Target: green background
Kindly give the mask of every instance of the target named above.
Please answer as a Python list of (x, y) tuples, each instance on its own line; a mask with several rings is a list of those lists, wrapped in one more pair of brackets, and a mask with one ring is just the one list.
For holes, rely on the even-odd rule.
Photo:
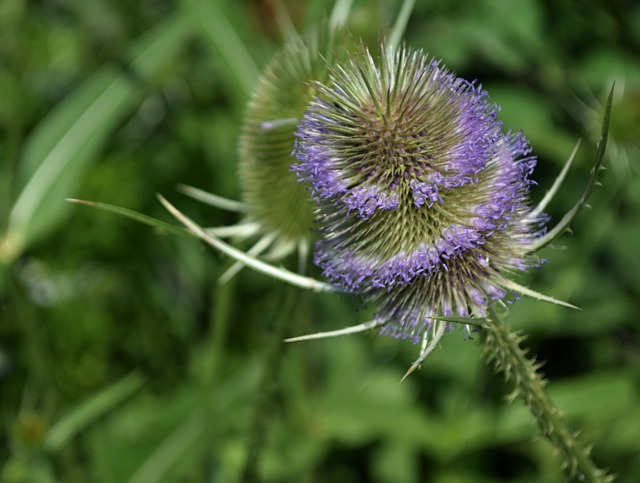
[[(215, 282), (231, 262), (193, 240), (165, 235), (122, 217), (63, 201), (69, 197), (108, 202), (173, 222), (154, 196), (160, 192), (205, 227), (237, 223), (237, 215), (204, 206), (175, 192), (177, 182), (239, 200), (236, 143), (248, 97), (259, 74), (292, 26), (302, 31), (330, 13), (333, 2), (113, 0), (0, 0), (0, 481), (4, 482), (229, 482), (258, 480), (272, 482), (561, 482), (560, 463), (521, 402), (506, 403), (509, 387), (485, 364), (476, 340), (451, 331), (420, 371), (398, 384), (419, 349), (413, 345), (368, 334), (281, 346), (277, 342), (285, 316), (288, 336), (339, 328), (366, 320), (369, 310), (346, 296), (304, 294), (246, 269), (224, 287)], [(533, 288), (582, 307), (580, 312), (525, 299), (512, 306), (509, 323), (530, 336), (525, 343), (543, 362), (551, 396), (584, 440), (594, 442), (594, 460), (630, 483), (640, 481), (640, 131), (640, 4), (631, 1), (543, 0), (416, 1), (406, 32), (406, 44), (424, 49), (467, 79), (478, 79), (502, 107), (501, 118), (510, 129), (523, 129), (539, 159), (532, 198), (542, 198), (579, 138), (583, 141), (570, 175), (548, 211), (556, 221), (577, 201), (595, 155), (606, 95), (615, 80), (616, 86), (605, 174), (572, 231), (543, 251), (549, 262), (522, 281)], [(348, 22), (353, 31), (372, 36), (392, 25), (400, 2), (355, 2)], [(261, 447), (257, 461), (247, 456)]]

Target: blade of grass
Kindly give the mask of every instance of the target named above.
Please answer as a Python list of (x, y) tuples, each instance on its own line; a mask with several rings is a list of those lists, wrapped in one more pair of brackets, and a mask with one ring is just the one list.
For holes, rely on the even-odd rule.
[(388, 42), (388, 47), (391, 52), (396, 49), (400, 43), (404, 35), (409, 18), (411, 14), (416, 0), (404, 0), (397, 18), (395, 22), (390, 36)]
[(80, 405), (52, 426), (45, 436), (44, 441), (44, 448), (49, 451), (54, 452), (61, 450), (75, 436), (129, 398), (142, 387), (145, 381), (140, 374), (133, 372)]
[(282, 0), (276, 0), (274, 4), (275, 14), (276, 21), (282, 37), (285, 43), (291, 43), (295, 41), (299, 38), (297, 31), (287, 8), (284, 4)]
[(172, 467), (196, 441), (198, 437), (204, 430), (202, 413), (195, 411), (179, 425), (167, 437), (151, 454), (138, 469), (130, 479), (128, 483), (154, 483), (163, 480), (167, 473)]
[(183, 236), (189, 236), (197, 238), (197, 236), (188, 230), (181, 228), (132, 210), (107, 203), (96, 202), (74, 199), (67, 199), (67, 201), (78, 204), (92, 207), (117, 214), (134, 220), (143, 224), (148, 225), (168, 234)]
[(347, 20), (352, 6), (353, 0), (336, 0), (330, 15), (329, 25), (333, 28), (341, 26), (345, 24)]
[(133, 61), (124, 69), (109, 65), (98, 72), (64, 100), (44, 119), (29, 138), (20, 165), (21, 169), (17, 175), (20, 192), (10, 214), (7, 236), (14, 246), (11, 251), (15, 258), (24, 248), (56, 226), (67, 211), (63, 198), (71, 194), (87, 165), (102, 147), (109, 135), (118, 124), (144, 97), (145, 85), (135, 79), (143, 80), (153, 76), (156, 72), (186, 40), (190, 25), (189, 19), (177, 14), (161, 24), (135, 44), (130, 51)]
[(468, 325), (472, 325), (478, 327), (483, 327), (486, 323), (486, 319), (477, 317), (469, 317), (447, 316), (431, 316), (430, 318), (440, 321), (453, 323), (457, 324)]
[(228, 67), (230, 72), (235, 79), (235, 86), (240, 88), (244, 97), (248, 98), (260, 74), (260, 70), (234, 27), (229, 21), (225, 12), (214, 2), (206, 0), (184, 0), (185, 9), (191, 16), (202, 32), (211, 42), (217, 53), (221, 55)]
[(579, 140), (576, 144), (571, 154), (549, 190), (547, 192), (543, 198), (528, 215), (529, 219), (534, 219), (544, 211), (550, 202), (557, 193), (566, 177), (580, 145), (581, 141)]

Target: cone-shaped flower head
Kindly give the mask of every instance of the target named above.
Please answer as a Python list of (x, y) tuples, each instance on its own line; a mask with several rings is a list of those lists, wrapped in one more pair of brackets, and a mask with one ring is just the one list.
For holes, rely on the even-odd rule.
[(494, 105), (480, 86), (457, 77), (421, 52), (402, 48), (393, 53), (383, 51), (378, 65), (365, 49), (339, 68), (333, 68), (329, 83), (317, 87), (319, 92), (298, 127), (295, 153), (299, 162), (293, 166), (300, 179), (309, 182), (317, 205), (318, 222), (322, 236), (314, 259), (330, 280), (377, 303), (382, 334), (418, 340), (432, 324), (431, 315), (481, 316), (491, 300), (504, 298), (508, 272), (525, 269), (531, 264), (527, 255), (540, 229), (542, 218), (530, 210), (527, 195), (535, 159), (528, 156), (529, 146), (523, 135), (504, 133)]
[(309, 243), (312, 232), (313, 206), (303, 186), (296, 182), (296, 176), (290, 172), (295, 128), (310, 102), (316, 94), (316, 88), (312, 81), (325, 82), (328, 77), (328, 66), (338, 52), (345, 50), (345, 44), (352, 41), (344, 30), (332, 29), (325, 24), (302, 38), (297, 38), (284, 46), (267, 66), (255, 89), (246, 113), (239, 145), (239, 172), (243, 193), (242, 197), (247, 207), (247, 223), (257, 222), (263, 234), (275, 237), (274, 249), (284, 255), (293, 250), (296, 245)]

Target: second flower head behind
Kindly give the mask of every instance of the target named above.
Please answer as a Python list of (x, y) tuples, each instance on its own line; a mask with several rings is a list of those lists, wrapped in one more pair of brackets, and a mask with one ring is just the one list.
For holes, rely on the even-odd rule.
[(376, 324), (383, 334), (418, 341), (434, 326), (433, 316), (483, 316), (491, 301), (503, 298), (514, 285), (507, 276), (537, 263), (530, 255), (544, 223), (544, 217), (530, 207), (528, 198), (529, 178), (536, 161), (523, 134), (506, 132), (497, 117), (497, 109), (480, 86), (457, 77), (422, 52), (401, 48), (392, 52), (383, 50), (377, 63), (365, 49), (343, 65), (333, 69), (329, 83), (318, 86), (318, 93), (297, 129), (295, 153), (298, 161), (293, 167), (301, 181), (308, 182), (317, 206), (317, 222), (322, 237), (317, 247), (315, 261), (332, 282), (377, 304)]

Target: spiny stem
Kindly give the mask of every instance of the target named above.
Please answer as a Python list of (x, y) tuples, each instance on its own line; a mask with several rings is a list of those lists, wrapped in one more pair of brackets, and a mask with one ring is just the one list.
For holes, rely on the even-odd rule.
[(496, 371), (504, 374), (505, 379), (514, 385), (514, 396), (519, 396), (530, 409), (541, 431), (550, 441), (561, 455), (564, 468), (572, 478), (592, 483), (609, 483), (613, 481), (613, 477), (597, 467), (591, 459), (590, 452), (575, 436), (561, 417), (561, 412), (553, 403), (544, 389), (545, 382), (538, 372), (540, 364), (527, 357), (526, 352), (519, 346), (524, 337), (511, 331), (496, 311), (492, 309), (486, 323), (480, 330), (481, 335), (480, 339), (487, 361), (494, 364)]

